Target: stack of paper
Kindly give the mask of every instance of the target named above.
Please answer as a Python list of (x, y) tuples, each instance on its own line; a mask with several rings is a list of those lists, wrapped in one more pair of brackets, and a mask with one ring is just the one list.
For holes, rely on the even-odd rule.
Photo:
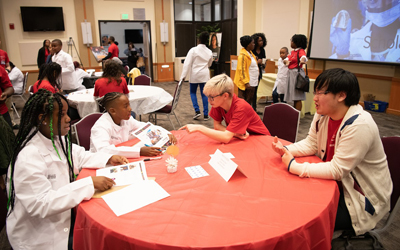
[(107, 204), (117, 216), (119, 216), (133, 211), (150, 204), (167, 197), (170, 196), (159, 184), (152, 180), (148, 180), (144, 181), (140, 181), (136, 182), (129, 186), (120, 190), (103, 196), (102, 197)]
[(115, 181), (117, 186), (129, 185), (129, 186), (108, 194), (103, 195), (102, 197), (107, 204), (117, 216), (119, 216), (133, 211), (150, 204), (167, 197), (170, 196), (166, 191), (153, 180), (149, 180), (147, 176), (145, 164), (142, 160), (137, 162), (133, 162), (125, 165), (114, 166), (96, 170), (96, 176), (105, 176), (111, 178)]

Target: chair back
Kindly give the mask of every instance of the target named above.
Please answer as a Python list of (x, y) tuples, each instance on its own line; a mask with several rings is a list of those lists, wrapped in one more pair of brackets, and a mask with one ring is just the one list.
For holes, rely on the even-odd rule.
[(28, 88), (28, 93), (31, 95), (35, 94), (33, 92), (33, 85), (30, 85)]
[(175, 109), (178, 103), (179, 98), (182, 87), (183, 83), (182, 85), (183, 80), (179, 81), (176, 87), (173, 99), (172, 104), (171, 112), (173, 112)]
[(143, 85), (150, 86), (151, 84), (151, 78), (146, 75), (141, 75), (134, 78), (134, 85)]
[(26, 72), (24, 78), (23, 85), (23, 89), (22, 94), (24, 94), (28, 79), (28, 73), (30, 72)]
[(285, 103), (276, 103), (269, 106), (266, 106), (264, 111), (263, 122), (271, 134), (272, 136), (276, 136), (280, 138), (294, 143), (297, 138), (298, 129), (300, 116), (300, 112), (291, 106)]
[(390, 211), (392, 211), (398, 200), (400, 195), (400, 155), (398, 150), (400, 147), (400, 137), (383, 137), (382, 142), (387, 159), (388, 165), (392, 180), (393, 184), (393, 189), (391, 197), (391, 204)]
[(90, 141), (91, 129), (95, 123), (100, 117), (103, 113), (93, 113), (88, 115), (83, 118), (72, 126), (75, 128), (78, 146), (79, 145), (83, 147), (87, 150), (91, 149), (90, 148)]

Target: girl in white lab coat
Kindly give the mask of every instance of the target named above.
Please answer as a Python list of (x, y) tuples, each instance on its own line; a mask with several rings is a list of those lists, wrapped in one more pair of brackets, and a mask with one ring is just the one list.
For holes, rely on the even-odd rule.
[[(156, 147), (114, 147), (116, 145), (135, 138), (131, 134), (132, 132), (145, 125), (146, 123), (135, 120), (131, 115), (131, 108), (127, 96), (118, 92), (109, 92), (98, 103), (105, 108), (107, 112), (100, 117), (91, 129), (90, 146), (90, 151), (95, 152), (101, 151), (107, 153), (117, 154), (125, 156), (129, 158), (137, 158), (141, 156), (157, 156), (161, 154), (160, 148)], [(171, 144), (176, 144), (177, 141), (174, 135), (168, 133)]]
[(37, 93), (31, 96), (24, 107), (22, 113), (20, 127), (16, 140), (16, 146), (7, 175), (8, 203), (7, 232), (9, 240), (13, 249), (72, 249), (71, 209), (83, 201), (91, 198), (95, 189), (106, 190), (112, 187), (114, 181), (106, 177), (88, 177), (75, 181), (76, 175), (82, 167), (95, 168), (103, 167), (108, 163), (115, 165), (127, 163), (127, 158), (119, 156), (106, 154), (96, 154), (85, 152), (84, 148), (72, 144), (69, 138), (70, 124), (70, 119), (67, 114), (68, 106), (65, 97), (57, 93), (53, 94), (48, 90), (40, 89)]

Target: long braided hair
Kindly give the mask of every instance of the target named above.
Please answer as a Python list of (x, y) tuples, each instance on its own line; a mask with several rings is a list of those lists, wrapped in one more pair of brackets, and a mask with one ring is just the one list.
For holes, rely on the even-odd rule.
[(60, 89), (60, 87), (58, 83), (57, 84), (57, 80), (60, 75), (62, 71), (62, 69), (60, 65), (54, 62), (50, 63), (43, 66), (45, 68), (40, 67), (42, 68), (39, 69), (43, 71), (39, 73), (39, 81), (37, 87), (39, 90), (39, 87), (44, 78), (47, 78), (51, 85), (57, 89)]
[[(18, 155), (27, 144), (37, 133), (46, 117), (46, 116), (50, 116), (50, 133), (52, 144), (61, 161), (61, 157), (55, 143), (53, 131), (53, 118), (54, 104), (57, 103), (59, 108), (58, 117), (58, 141), (67, 160), (69, 171), (70, 182), (74, 182), (75, 176), (73, 171), (72, 146), (70, 138), (70, 131), (64, 138), (64, 145), (61, 133), (61, 121), (63, 105), (62, 100), (67, 101), (65, 97), (58, 93), (53, 94), (49, 91), (44, 89), (39, 89), (37, 93), (33, 94), (26, 103), (22, 111), (19, 131), (16, 137), (16, 147), (15, 145), (14, 153), (11, 158), (10, 171), (10, 180), (7, 206), (8, 212), (8, 216), (14, 208), (15, 198), (14, 177), (15, 165)], [(42, 115), (41, 119), (38, 118), (41, 113)]]

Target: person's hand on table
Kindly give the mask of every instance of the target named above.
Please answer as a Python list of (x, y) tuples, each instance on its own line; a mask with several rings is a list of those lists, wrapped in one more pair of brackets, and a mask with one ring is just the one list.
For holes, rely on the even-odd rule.
[(275, 135), (274, 140), (272, 143), (272, 147), (274, 151), (280, 155), (281, 155), (282, 159), (282, 162), (287, 166), (289, 165), (290, 161), (294, 158), (292, 154), (288, 151), (278, 139)]
[(108, 164), (110, 164), (114, 166), (119, 165), (125, 164), (129, 163), (129, 162), (126, 157), (118, 155), (114, 155), (108, 160)]
[(174, 145), (177, 144), (177, 138), (172, 134), (168, 134), (170, 143)]
[[(283, 156), (282, 157), (282, 161), (285, 165), (287, 168), (288, 166), (289, 165), (291, 160), (295, 158), (293, 156), (290, 152), (284, 148), (285, 152)], [(294, 159), (293, 161), (295, 161)]]
[(192, 124), (188, 124), (180, 128), (179, 129), (179, 130), (183, 130), (185, 129), (189, 134), (195, 132), (200, 131), (200, 130), (202, 126), (203, 125)]
[(109, 189), (115, 184), (114, 180), (111, 179), (107, 177), (103, 176), (93, 176), (91, 177), (93, 182), (94, 188), (100, 190), (100, 191), (104, 191)]
[(158, 147), (149, 147), (145, 146), (140, 149), (140, 156), (158, 156), (162, 154), (161, 149)]
[(279, 141), (277, 136), (275, 136), (274, 139), (273, 143), (272, 141), (272, 146), (273, 150), (281, 156), (283, 156), (287, 150), (284, 148), (283, 144)]
[(241, 134), (235, 133), (234, 136), (235, 137), (240, 139), (243, 140), (247, 139), (249, 136), (249, 132), (248, 134), (247, 130), (245, 134)]

